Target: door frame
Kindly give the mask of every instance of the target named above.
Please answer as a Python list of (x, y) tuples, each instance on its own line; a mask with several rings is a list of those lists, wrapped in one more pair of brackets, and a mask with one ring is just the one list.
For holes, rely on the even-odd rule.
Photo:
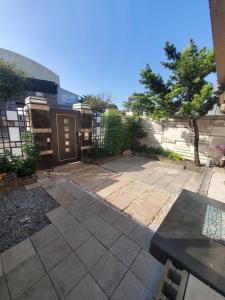
[[(68, 161), (68, 160), (77, 159), (77, 138), (76, 131), (77, 133), (76, 126), (77, 128), (76, 123), (76, 115), (65, 113), (57, 113), (56, 111), (56, 123), (57, 139), (57, 144), (58, 160), (59, 162)], [(74, 119), (74, 123), (75, 127), (74, 125), (75, 130), (74, 134), (75, 142), (75, 152), (76, 156), (74, 157), (69, 158), (65, 159), (61, 159), (60, 156), (60, 142), (58, 126), (58, 116), (62, 116), (73, 117)]]
[[(70, 109), (51, 108), (50, 111), (51, 129), (52, 137), (53, 161), (53, 165), (57, 165), (64, 164), (68, 162), (74, 162), (80, 160), (81, 150), (81, 139), (79, 133), (81, 129), (81, 115), (79, 111), (74, 111)], [(60, 139), (58, 132), (58, 119), (57, 119), (59, 115), (64, 115), (70, 117), (74, 117), (75, 127), (75, 133), (74, 131), (75, 139), (75, 156), (71, 158), (67, 159), (62, 159), (60, 158), (59, 149), (59, 137)]]

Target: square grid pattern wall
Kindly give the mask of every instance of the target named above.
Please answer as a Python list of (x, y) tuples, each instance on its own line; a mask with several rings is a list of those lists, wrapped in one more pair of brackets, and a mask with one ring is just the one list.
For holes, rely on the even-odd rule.
[(98, 145), (101, 149), (103, 146), (104, 138), (105, 134), (103, 122), (103, 114), (98, 112), (94, 112), (93, 114), (92, 131), (92, 142), (98, 144)]
[(21, 145), (22, 147), (22, 134), (30, 129), (30, 118), (28, 112), (23, 105), (19, 105), (14, 102), (10, 102), (8, 103), (0, 103), (0, 155), (8, 154), (13, 157), (18, 156), (23, 156)]

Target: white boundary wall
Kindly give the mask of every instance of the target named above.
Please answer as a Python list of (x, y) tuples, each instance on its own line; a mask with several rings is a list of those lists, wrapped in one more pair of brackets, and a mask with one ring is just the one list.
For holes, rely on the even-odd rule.
[[(194, 148), (193, 145), (194, 137), (193, 128), (190, 128), (187, 120), (175, 118), (175, 119), (164, 120), (160, 122), (154, 122), (151, 118), (147, 117), (143, 117), (143, 122), (146, 133), (147, 132), (148, 136), (142, 139), (140, 143), (150, 146), (157, 147), (161, 146), (164, 148), (169, 149), (176, 152), (180, 154), (184, 157), (188, 159), (193, 159)], [(206, 162), (208, 154), (211, 155), (213, 150), (212, 149), (219, 144), (225, 144), (225, 115), (218, 115), (214, 116), (207, 116), (198, 120), (200, 135), (199, 150), (200, 148), (200, 159), (202, 163)]]

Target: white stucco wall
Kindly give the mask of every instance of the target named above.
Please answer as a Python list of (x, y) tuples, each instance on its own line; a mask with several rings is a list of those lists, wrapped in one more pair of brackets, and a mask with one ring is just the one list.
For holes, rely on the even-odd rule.
[(25, 72), (27, 77), (44, 80), (51, 81), (55, 82), (58, 86), (60, 83), (59, 76), (44, 66), (24, 56), (14, 52), (1, 48), (0, 49), (0, 59), (2, 59), (8, 62), (12, 62), (16, 63), (17, 67), (21, 69)]

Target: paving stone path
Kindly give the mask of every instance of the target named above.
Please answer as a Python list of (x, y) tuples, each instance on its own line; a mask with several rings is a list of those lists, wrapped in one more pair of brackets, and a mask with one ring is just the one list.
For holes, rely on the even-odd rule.
[(52, 173), (40, 172), (37, 184), (29, 185), (26, 189), (30, 189), (41, 186), (61, 205), (47, 214), (51, 224), (19, 244), (0, 254), (0, 299), (15, 299), (19, 300), (38, 299), (52, 300), (59, 299), (99, 299), (153, 299), (156, 290), (164, 268), (157, 260), (148, 253), (151, 238), (154, 232), (148, 228), (156, 220), (163, 208), (172, 204), (181, 189), (185, 187), (197, 188), (201, 175), (186, 171), (176, 166), (171, 167), (168, 163), (154, 162), (140, 158), (125, 158), (104, 165), (101, 167), (79, 163), (57, 167)]
[[(52, 224), (20, 243), (1, 254), (0, 267), (0, 299), (53, 299), (141, 299), (152, 299), (163, 271), (163, 266), (154, 258), (148, 252), (152, 232), (139, 224), (116, 209), (86, 192), (73, 183), (65, 180), (66, 175), (53, 175), (52, 177), (40, 177), (37, 184), (41, 186), (62, 205), (46, 214)], [(35, 188), (37, 183), (26, 188)]]

